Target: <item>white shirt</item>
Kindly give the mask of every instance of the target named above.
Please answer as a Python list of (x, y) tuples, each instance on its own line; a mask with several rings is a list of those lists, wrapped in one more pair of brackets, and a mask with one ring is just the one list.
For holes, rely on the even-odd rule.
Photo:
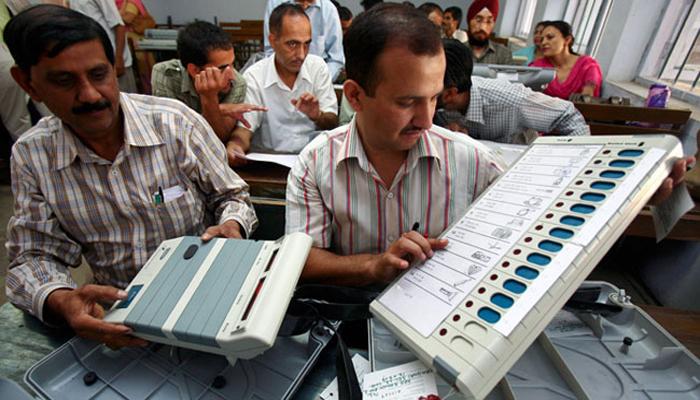
[[(115, 52), (116, 52), (116, 39), (114, 28), (124, 24), (117, 8), (114, 0), (70, 0), (69, 5), (71, 9), (78, 11), (90, 17), (98, 22), (107, 33)], [(132, 59), (130, 51), (125, 38), (123, 54), (124, 66), (129, 68), (132, 64)]]
[[(342, 29), (337, 9), (330, 0), (316, 0), (304, 11), (310, 20), (312, 27), (312, 40), (309, 51), (312, 54), (322, 57), (328, 65), (332, 79), (335, 80), (344, 66), (345, 60), (342, 43), (343, 39)], [(278, 6), (284, 3), (295, 3), (295, 0), (268, 0), (264, 18), (264, 47), (267, 55), (273, 54), (273, 50), (269, 42), (269, 21), (272, 11)]]
[(328, 68), (322, 58), (309, 54), (302, 66), (292, 89), (281, 81), (276, 69), (273, 55), (258, 62), (243, 73), (247, 84), (246, 103), (263, 105), (268, 108), (268, 112), (252, 112), (245, 115), (250, 124), (253, 135), (251, 146), (251, 151), (297, 153), (317, 135), (315, 123), (292, 105), (291, 100), (297, 99), (305, 92), (311, 93), (318, 99), (321, 112), (329, 112), (337, 114), (337, 99), (332, 84)]
[(462, 30), (458, 29), (452, 34), (452, 38), (458, 40), (463, 43), (466, 43), (468, 40), (468, 36), (466, 32)]

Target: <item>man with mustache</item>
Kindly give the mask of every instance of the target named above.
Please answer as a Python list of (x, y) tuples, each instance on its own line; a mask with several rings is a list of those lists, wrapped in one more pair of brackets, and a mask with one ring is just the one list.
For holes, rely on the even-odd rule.
[(241, 156), (250, 149), (256, 151), (291, 153), (299, 152), (320, 131), (337, 127), (337, 100), (332, 84), (328, 68), (322, 58), (309, 53), (309, 47), (312, 39), (311, 24), (302, 7), (295, 3), (283, 3), (272, 11), (269, 23), (270, 31), (269, 40), (274, 50), (274, 55), (259, 61), (243, 73), (247, 84), (246, 103), (264, 105), (269, 111), (265, 113), (253, 112), (246, 116), (250, 126), (246, 127), (241, 124), (235, 129), (227, 146), (230, 165), (235, 166), (246, 162)]
[(472, 51), (474, 59), (474, 63), (489, 64), (497, 64), (514, 65), (512, 54), (507, 47), (490, 40), (499, 11), (499, 4), (498, 0), (474, 0), (470, 6), (467, 13), (468, 35), (468, 45)]
[[(402, 4), (384, 3), (357, 16), (344, 39), (348, 80), (344, 84), (344, 93), (356, 113), (349, 124), (321, 134), (302, 151), (288, 178), (286, 202), (286, 232), (306, 232), (315, 240), (302, 274), (304, 280), (343, 285), (356, 286), (388, 283), (409, 266), (411, 260), (425, 260), (447, 245), (447, 241), (434, 239), (465, 212), (467, 208), (503, 170), (500, 163), (486, 148), (467, 136), (432, 125), (436, 102), (442, 92), (446, 61), (440, 34), (422, 12)], [(657, 192), (656, 200), (669, 196), (673, 186), (682, 180), (686, 163), (692, 159), (677, 162), (671, 175)]]
[(336, 80), (343, 68), (345, 61), (343, 51), (343, 35), (338, 10), (331, 0), (268, 0), (264, 16), (264, 44), (265, 52), (268, 56), (277, 51), (270, 39), (271, 28), (269, 21), (273, 10), (282, 4), (298, 4), (309, 18), (312, 29), (312, 41), (310, 45), (310, 53), (319, 56), (326, 62), (332, 81)]
[[(119, 92), (113, 50), (106, 32), (91, 18), (70, 9), (52, 5), (41, 5), (24, 10), (12, 19), (5, 28), (4, 37), (16, 63), (11, 70), (13, 77), (34, 100), (45, 103), (55, 116), (44, 118), (14, 144), (11, 166), (15, 211), (8, 225), (7, 246), (10, 263), (6, 282), (8, 298), (15, 305), (49, 324), (67, 324), (79, 335), (103, 342), (112, 347), (143, 345), (144, 341), (130, 336), (129, 327), (102, 322), (103, 304), (127, 297), (123, 290), (163, 240), (185, 235), (202, 235), (203, 241), (218, 236), (239, 238), (250, 234), (257, 224), (245, 183), (227, 166), (224, 146), (201, 116), (178, 101)], [(91, 267), (95, 283), (77, 288), (68, 269), (79, 267), (83, 257)]]

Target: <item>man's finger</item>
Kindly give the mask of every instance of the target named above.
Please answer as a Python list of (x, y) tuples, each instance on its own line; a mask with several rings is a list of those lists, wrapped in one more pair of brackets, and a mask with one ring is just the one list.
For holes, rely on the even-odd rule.
[(399, 250), (399, 254), (392, 252), (395, 256), (401, 256), (408, 255), (412, 256), (414, 260), (424, 261), (427, 257), (422, 248), (415, 242), (407, 238), (403, 237), (396, 242), (396, 243)]
[(218, 226), (213, 226), (211, 227), (210, 227), (202, 234), (201, 239), (202, 241), (207, 242), (220, 234), (220, 227)]
[(236, 119), (243, 124), (246, 128), (250, 130), (251, 128), (251, 126), (249, 122), (241, 115)]
[(127, 297), (127, 293), (124, 291), (111, 286), (89, 284), (79, 289), (79, 293), (82, 298), (86, 300), (98, 302), (103, 301), (114, 301), (124, 299)]
[(91, 333), (102, 335), (124, 335), (132, 332), (131, 328), (121, 324), (115, 324), (104, 322), (103, 320), (95, 318), (87, 314), (83, 314), (70, 320), (71, 326), (76, 332)]
[(428, 240), (416, 231), (410, 231), (403, 234), (404, 237), (412, 241), (418, 245), (421, 249), (423, 253), (429, 257), (431, 257), (433, 252), (432, 253), (432, 248)]
[(439, 239), (431, 238), (427, 239), (430, 244), (431, 248), (434, 250), (442, 249), (446, 248), (449, 243), (450, 242), (446, 239)]

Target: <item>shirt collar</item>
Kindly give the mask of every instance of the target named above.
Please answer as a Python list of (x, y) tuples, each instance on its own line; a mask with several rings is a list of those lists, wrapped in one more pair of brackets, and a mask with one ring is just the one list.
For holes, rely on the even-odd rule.
[[(347, 130), (344, 141), (338, 151), (338, 156), (335, 165), (337, 169), (340, 163), (353, 158), (357, 159), (360, 168), (369, 173), (371, 171), (370, 164), (357, 130), (356, 119), (355, 115), (347, 126)], [(407, 171), (412, 170), (421, 158), (434, 158), (438, 160), (438, 166), (442, 161), (431, 133), (430, 130), (423, 131), (418, 141), (411, 149), (406, 159)]]
[[(281, 88), (288, 88), (284, 82), (283, 83), (277, 71), (275, 64), (275, 55), (274, 53), (268, 57), (268, 64), (266, 68), (265, 74), (265, 78), (264, 87), (267, 88), (275, 84), (276, 84)], [(307, 61), (310, 54), (309, 54), (302, 65), (294, 85), (293, 87), (288, 90), (294, 90), (294, 87), (298, 86), (297, 82), (299, 79), (303, 79), (310, 83), (313, 83), (311, 79), (310, 74), (307, 67)]]
[[(149, 123), (143, 113), (139, 113), (135, 104), (126, 94), (120, 93), (120, 105), (121, 111), (124, 117), (124, 138), (125, 146), (123, 150), (127, 155), (130, 150), (129, 146), (142, 147), (154, 146), (164, 144), (164, 141), (156, 133), (155, 127)], [(49, 129), (56, 133), (56, 144), (58, 154), (55, 161), (55, 166), (56, 170), (64, 169), (74, 162), (77, 157), (87, 163), (99, 162), (102, 160), (97, 156), (82, 143), (66, 124), (65, 126), (60, 119), (56, 118), (50, 122)]]

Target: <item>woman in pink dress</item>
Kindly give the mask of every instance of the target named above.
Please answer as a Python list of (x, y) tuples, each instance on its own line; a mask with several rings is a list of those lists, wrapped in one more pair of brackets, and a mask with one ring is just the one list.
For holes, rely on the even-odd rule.
[(544, 57), (531, 63), (530, 66), (541, 67), (552, 67), (556, 69), (556, 78), (550, 82), (543, 93), (564, 99), (568, 99), (572, 94), (579, 93), (592, 96), (599, 97), (602, 80), (602, 74), (598, 62), (592, 57), (575, 53), (572, 48), (574, 40), (570, 24), (563, 21), (546, 21), (542, 34), (541, 50)]

